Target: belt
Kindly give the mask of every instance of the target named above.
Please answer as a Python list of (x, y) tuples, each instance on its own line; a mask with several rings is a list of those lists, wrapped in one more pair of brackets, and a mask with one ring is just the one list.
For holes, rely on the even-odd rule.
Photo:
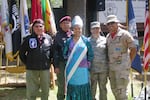
[(108, 63), (110, 64), (121, 64), (123, 62), (121, 60), (117, 60), (115, 61)]

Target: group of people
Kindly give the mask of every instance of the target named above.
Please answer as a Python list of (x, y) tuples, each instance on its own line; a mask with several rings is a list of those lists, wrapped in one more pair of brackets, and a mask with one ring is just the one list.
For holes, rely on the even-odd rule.
[(57, 96), (57, 100), (96, 100), (95, 98), (97, 86), (97, 83), (100, 91), (99, 100), (107, 100), (107, 91), (106, 84), (109, 77), (111, 88), (116, 100), (127, 100), (127, 87), (129, 80), (129, 71), (131, 63), (135, 56), (136, 52), (136, 47), (134, 43), (134, 39), (129, 32), (119, 27), (119, 22), (118, 18), (114, 15), (109, 15), (105, 24), (107, 27), (109, 32), (106, 37), (100, 34), (103, 32), (101, 31), (100, 22), (96, 21), (91, 22), (90, 27), (91, 36), (89, 37), (84, 36), (83, 29), (84, 26), (82, 18), (80, 16), (76, 16), (71, 20), (71, 16), (66, 16), (60, 19), (59, 23), (60, 29), (56, 35), (53, 38), (49, 35), (44, 32), (44, 23), (41, 19), (37, 19), (33, 22), (32, 27), (32, 31), (31, 35), (27, 36), (21, 46), (19, 55), (21, 60), (26, 66), (27, 71), (26, 72), (26, 76), (27, 98), (29, 100), (35, 100), (40, 90), (41, 94), (41, 100), (48, 100), (50, 79), (49, 72), (51, 62), (54, 66), (54, 69), (57, 76), (57, 80), (56, 82), (58, 87)]

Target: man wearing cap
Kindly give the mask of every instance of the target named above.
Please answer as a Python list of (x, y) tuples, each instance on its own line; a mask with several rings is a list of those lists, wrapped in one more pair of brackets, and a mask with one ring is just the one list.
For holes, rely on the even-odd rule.
[(97, 84), (98, 82), (98, 86), (100, 91), (99, 98), (99, 100), (107, 100), (107, 91), (106, 86), (107, 82), (108, 70), (108, 66), (107, 61), (108, 63), (107, 55), (106, 42), (106, 38), (103, 36), (101, 34), (100, 22), (96, 21), (92, 22), (91, 22), (90, 26), (91, 26), (90, 30), (91, 32), (91, 36), (89, 38), (90, 42), (92, 46), (92, 48), (94, 52), (94, 58), (91, 64), (91, 71), (90, 69), (91, 77), (91, 84), (92, 96), (92, 100), (96, 100), (95, 97), (96, 96)]
[(61, 18), (59, 22), (60, 26), (60, 29), (54, 38), (54, 58), (53, 56), (54, 62), (54, 68), (56, 69), (54, 69), (57, 76), (57, 80), (56, 83), (58, 85), (57, 100), (63, 100), (64, 98), (64, 85), (65, 87), (64, 81), (65, 83), (64, 75), (65, 61), (63, 57), (63, 52), (64, 44), (68, 37), (69, 38), (72, 34), (72, 32), (70, 28), (71, 28), (71, 17), (69, 16), (65, 16)]
[(38, 95), (40, 91), (41, 100), (48, 100), (49, 93), (50, 75), (49, 71), (52, 57), (52, 42), (53, 44), (51, 36), (45, 33), (44, 32), (44, 23), (42, 19), (36, 19), (33, 21), (32, 28), (32, 34), (26, 37), (23, 42), (20, 48), (19, 54), (21, 61), (25, 64), (26, 68), (26, 84), (27, 100), (37, 100), (35, 99), (39, 96)]
[(115, 15), (109, 15), (107, 18), (107, 22), (105, 23), (107, 26), (109, 32), (107, 36), (107, 46), (108, 50), (109, 66), (109, 77), (112, 91), (116, 99), (117, 100), (127, 100), (127, 87), (129, 80), (129, 75), (131, 64), (135, 56), (136, 52), (136, 47), (134, 43), (134, 39), (133, 38), (129, 32), (125, 30), (120, 28), (118, 24), (119, 24), (119, 21)]

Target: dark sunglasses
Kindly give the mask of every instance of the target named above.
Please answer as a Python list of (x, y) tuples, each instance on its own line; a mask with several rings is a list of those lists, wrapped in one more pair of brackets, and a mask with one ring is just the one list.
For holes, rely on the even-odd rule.
[(117, 22), (111, 22), (107, 23), (107, 25), (112, 25), (116, 23)]

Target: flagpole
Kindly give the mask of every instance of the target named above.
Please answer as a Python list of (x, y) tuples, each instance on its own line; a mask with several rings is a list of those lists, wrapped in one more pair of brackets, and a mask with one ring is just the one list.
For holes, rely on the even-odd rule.
[(130, 68), (130, 73), (131, 85), (131, 93), (132, 99), (134, 97), (133, 84), (133, 79), (132, 68)]
[[(133, 79), (132, 68), (130, 66), (130, 74), (131, 86), (131, 96), (133, 99), (134, 94), (133, 87)], [(128, 9), (129, 11), (128, 6), (128, 2), (130, 1), (126, 0), (126, 21), (127, 31), (129, 29), (128, 16)], [(131, 63), (132, 63), (132, 62), (131, 61)]]
[(147, 71), (144, 71), (144, 88), (145, 86), (144, 91), (145, 94), (144, 95), (145, 99), (143, 100), (147, 100), (147, 87), (146, 89), (147, 81)]
[(130, 1), (126, 0), (126, 19), (127, 31), (128, 29), (129, 24), (128, 21), (128, 2)]

